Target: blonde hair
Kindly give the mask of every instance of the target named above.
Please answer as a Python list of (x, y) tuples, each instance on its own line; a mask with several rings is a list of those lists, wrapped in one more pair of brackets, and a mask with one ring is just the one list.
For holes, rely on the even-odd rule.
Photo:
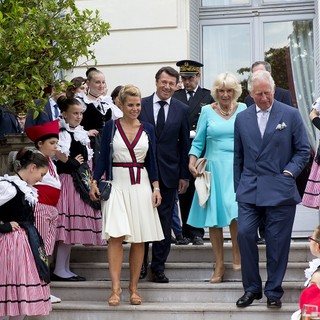
[(129, 96), (133, 96), (141, 98), (141, 93), (139, 88), (131, 84), (127, 84), (129, 85), (125, 85), (119, 92), (118, 96), (119, 100), (122, 105), (126, 102), (126, 100)]
[(316, 238), (314, 239), (320, 241), (320, 225), (318, 225), (315, 229), (313, 233), (313, 237)]
[(234, 101), (238, 101), (237, 100), (240, 96), (242, 92), (242, 88), (238, 80), (235, 75), (229, 72), (225, 72), (218, 75), (213, 84), (212, 91), (212, 96), (213, 96), (215, 100), (217, 100), (217, 96), (218, 90), (222, 89), (224, 87), (228, 89), (232, 89), (234, 92)]

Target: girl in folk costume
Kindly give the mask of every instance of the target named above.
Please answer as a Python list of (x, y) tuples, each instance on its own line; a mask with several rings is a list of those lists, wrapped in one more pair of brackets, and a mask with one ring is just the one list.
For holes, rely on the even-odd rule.
[[(311, 169), (306, 186), (304, 194), (302, 198), (302, 205), (313, 208), (319, 208), (320, 204), (320, 144), (315, 156), (312, 165)], [(320, 131), (320, 97), (313, 103), (311, 111), (309, 115), (310, 119), (315, 127)]]
[(100, 149), (101, 135), (105, 122), (111, 119), (116, 119), (122, 116), (122, 112), (113, 102), (111, 96), (107, 95), (107, 86), (105, 76), (102, 72), (94, 67), (90, 67), (86, 73), (88, 90), (86, 94), (84, 92), (77, 95), (77, 99), (82, 103), (84, 110), (83, 118), (81, 124), (85, 130), (89, 130), (96, 129), (100, 133), (90, 138), (91, 142), (91, 146), (94, 151), (94, 164), (96, 163)]
[(315, 229), (312, 235), (308, 238), (310, 242), (309, 246), (311, 254), (317, 257), (309, 262), (309, 268), (305, 269), (304, 273), (307, 279), (304, 285), (306, 287), (301, 293), (299, 301), (300, 309), (291, 316), (291, 320), (298, 320), (302, 319), (301, 314), (304, 305), (316, 305), (320, 312), (320, 224)]
[(56, 240), (59, 241), (57, 248), (56, 263), (52, 278), (53, 281), (84, 281), (85, 279), (69, 270), (71, 247), (73, 244), (96, 245), (104, 244), (101, 238), (101, 212), (97, 203), (90, 200), (89, 195), (90, 178), (91, 178), (89, 163), (93, 156), (93, 152), (89, 145), (90, 143), (89, 136), (92, 132), (85, 131), (80, 125), (83, 115), (83, 108), (80, 102), (74, 98), (70, 98), (60, 97), (57, 102), (63, 117), (60, 121), (60, 128), (58, 150), (55, 155), (59, 159), (56, 163), (62, 187), (60, 196), (57, 207), (59, 213)]
[[(35, 143), (35, 147), (48, 159), (49, 169), (47, 173), (43, 178), (41, 182), (36, 183), (35, 187), (38, 191), (38, 202), (36, 205), (34, 213), (35, 219), (35, 225), (44, 241), (45, 248), (47, 256), (51, 256), (53, 252), (55, 243), (58, 214), (56, 206), (59, 199), (61, 188), (61, 184), (56, 169), (56, 167), (51, 158), (55, 155), (58, 143), (59, 131), (59, 121), (55, 120), (41, 125), (29, 127), (25, 131), (28, 137)], [(51, 302), (54, 303), (62, 301), (51, 294)]]
[(42, 239), (34, 225), (34, 219), (33, 210), (36, 204), (38, 196), (37, 190), (31, 186), (42, 180), (43, 176), (48, 172), (48, 161), (41, 153), (23, 148), (17, 153), (10, 152), (11, 159), (9, 166), (11, 171), (15, 172), (15, 175), (0, 177), (0, 299), (0, 319), (11, 319), (20, 320), (25, 318), (25, 316), (48, 315), (51, 310), (49, 282), (49, 274), (45, 252)]

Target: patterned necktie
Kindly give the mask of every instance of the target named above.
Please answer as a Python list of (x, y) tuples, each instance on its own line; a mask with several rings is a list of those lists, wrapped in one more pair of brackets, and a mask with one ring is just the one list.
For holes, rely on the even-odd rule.
[(266, 128), (266, 127), (268, 119), (268, 115), (269, 111), (263, 111), (261, 110), (259, 111), (260, 115), (258, 118), (258, 125), (260, 130), (261, 136), (262, 139)]
[(157, 120), (156, 129), (158, 137), (160, 136), (162, 131), (165, 124), (165, 120), (164, 105), (168, 104), (167, 103), (166, 101), (158, 101), (159, 105), (161, 106), (158, 113)]
[(60, 113), (59, 109), (56, 103), (54, 106), (54, 116), (56, 120), (59, 116), (60, 114)]

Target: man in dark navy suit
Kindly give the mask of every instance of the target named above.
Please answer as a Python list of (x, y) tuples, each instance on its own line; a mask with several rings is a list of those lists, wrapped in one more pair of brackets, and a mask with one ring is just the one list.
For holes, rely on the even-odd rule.
[[(289, 90), (279, 87), (275, 87), (274, 99), (280, 102), (287, 104), (287, 105), (294, 106), (293, 103), (292, 96)], [(257, 61), (252, 64), (251, 68), (251, 72), (253, 73), (258, 70), (263, 70), (267, 71), (271, 74), (272, 74), (271, 70), (272, 72), (271, 66), (268, 62), (264, 61)], [(246, 103), (247, 107), (255, 103), (253, 99), (249, 94), (244, 100), (244, 103)]]
[[(30, 110), (28, 114), (27, 115), (25, 123), (25, 128), (27, 128), (33, 126), (39, 125), (55, 120), (59, 117), (60, 113), (60, 109), (58, 107), (57, 103), (57, 99), (61, 96), (66, 95), (65, 87), (63, 83), (57, 83), (50, 87), (51, 90), (50, 94), (51, 93), (47, 103), (45, 105), (43, 110), (39, 112), (38, 116), (34, 118), (34, 110)], [(35, 103), (38, 104), (37, 100)]]
[[(169, 280), (164, 273), (166, 261), (170, 251), (171, 241), (172, 216), (176, 192), (180, 194), (185, 193), (188, 187), (190, 174), (188, 168), (188, 154), (190, 147), (189, 135), (188, 106), (173, 97), (179, 78), (179, 73), (171, 67), (167, 66), (160, 69), (155, 75), (156, 83), (156, 92), (150, 96), (142, 99), (142, 109), (139, 118), (154, 125), (156, 130), (156, 148), (159, 174), (160, 190), (162, 198), (162, 202), (158, 209), (160, 219), (165, 239), (161, 241), (154, 242), (152, 246), (152, 255), (151, 268), (153, 275), (153, 281), (159, 283), (167, 283)], [(145, 257), (149, 254), (146, 249)]]
[(2, 136), (10, 134), (18, 134), (22, 133), (22, 128), (21, 128), (16, 115), (4, 107), (0, 107), (0, 136)]
[[(202, 106), (213, 103), (214, 100), (209, 89), (202, 88), (199, 86), (200, 78), (200, 69), (204, 65), (199, 62), (191, 60), (182, 60), (175, 63), (180, 69), (180, 74), (184, 87), (183, 89), (178, 90), (174, 93), (173, 97), (188, 105), (189, 105), (189, 116), (190, 138), (190, 145), (195, 135), (196, 129)], [(189, 187), (186, 192), (186, 193), (179, 195), (179, 200), (183, 229), (183, 236), (190, 239), (194, 245), (203, 245), (204, 228), (196, 228), (191, 226), (186, 223), (187, 221), (195, 190), (194, 179), (191, 175)]]

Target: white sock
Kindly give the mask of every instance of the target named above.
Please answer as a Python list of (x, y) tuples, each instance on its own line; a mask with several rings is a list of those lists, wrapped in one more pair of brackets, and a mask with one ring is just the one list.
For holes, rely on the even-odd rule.
[(70, 276), (78, 276), (70, 270), (70, 262), (71, 252), (71, 248), (70, 246), (70, 251), (68, 256), (66, 260), (65, 267), (65, 269)]
[(56, 259), (54, 272), (53, 273), (60, 277), (67, 278), (72, 277), (73, 275), (69, 270), (69, 265), (71, 249), (71, 245), (67, 244), (62, 243), (64, 242), (59, 242), (57, 249)]

